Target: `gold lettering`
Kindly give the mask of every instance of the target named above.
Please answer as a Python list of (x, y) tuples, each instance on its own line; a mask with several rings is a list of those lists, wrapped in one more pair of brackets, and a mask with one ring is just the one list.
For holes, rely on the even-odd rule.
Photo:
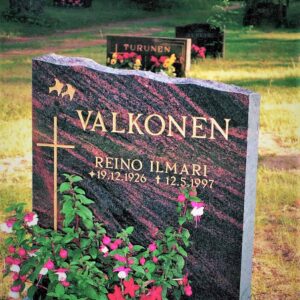
[(127, 163), (122, 157), (121, 160), (121, 164), (120, 169), (122, 169), (123, 171), (124, 167), (125, 166), (128, 171), (130, 168), (130, 159), (127, 159)]
[(181, 171), (179, 174), (182, 175), (184, 173), (187, 175), (189, 175), (189, 172), (187, 167), (186, 164), (183, 164)]
[(113, 158), (111, 157), (107, 157), (105, 163), (105, 168), (112, 169), (113, 169)]
[(137, 51), (138, 51), (142, 52), (143, 50), (143, 45), (137, 45)]
[(156, 46), (152, 45), (151, 46), (151, 50), (152, 52), (156, 52), (157, 51)]
[(206, 138), (206, 134), (202, 135), (201, 136), (197, 135), (197, 129), (203, 130), (202, 129), (202, 124), (197, 124), (198, 119), (199, 120), (204, 120), (202, 121), (207, 122), (206, 118), (202, 117), (192, 117), (193, 124), (192, 129), (192, 138)]
[[(161, 135), (164, 131), (166, 126), (165, 121), (160, 115), (156, 114), (154, 114), (147, 116), (147, 118), (145, 120), (145, 128), (148, 134), (152, 135), (153, 136), (157, 136)], [(152, 118), (154, 118), (155, 117), (159, 119), (161, 123), (161, 127), (159, 131), (157, 132), (156, 133), (151, 131), (149, 127), (149, 123)]]
[(115, 133), (125, 133), (125, 129), (122, 129), (118, 130), (117, 127), (117, 117), (118, 113), (114, 112), (112, 112), (113, 118), (112, 131), (110, 132)]
[(136, 123), (138, 119), (142, 116), (142, 114), (138, 114), (136, 118), (134, 120), (134, 114), (132, 113), (128, 113), (129, 117), (129, 127), (128, 134), (132, 134), (134, 133), (133, 130), (133, 126), (135, 127), (139, 134), (143, 135), (144, 134), (140, 128), (138, 124), (139, 123)]
[(201, 168), (201, 166), (197, 164), (192, 164), (192, 175), (196, 175), (201, 176), (200, 172)]
[(215, 126), (216, 128), (223, 136), (227, 141), (228, 139), (229, 123), (231, 119), (224, 119), (226, 124), (225, 127), (225, 132), (221, 127), (216, 121), (214, 118), (211, 118), (211, 134), (210, 139), (215, 139), (214, 134), (214, 130)]
[(178, 124), (172, 116), (168, 115), (169, 123), (169, 128), (167, 136), (173, 136), (172, 125), (173, 124), (177, 129), (183, 137), (185, 137), (186, 129), (186, 116), (182, 116), (182, 127)]
[(81, 122), (82, 127), (85, 132), (88, 125), (90, 118), (93, 112), (94, 111), (88, 111), (88, 115), (85, 121), (82, 115), (82, 110), (76, 110), (77, 113)]
[(103, 160), (103, 158), (101, 157), (94, 157), (96, 158), (95, 167), (97, 168), (98, 167), (103, 168), (102, 164)]
[(166, 169), (165, 167), (165, 173), (170, 173), (168, 172), (173, 171), (174, 174), (177, 174), (177, 163), (175, 163), (172, 165), (168, 162), (166, 162), (166, 167), (165, 165)]
[(95, 131), (96, 126), (97, 127), (101, 127), (103, 132), (107, 132), (102, 116), (100, 112), (98, 112), (92, 128), (91, 131)]
[(123, 45), (125, 49), (125, 51), (128, 51), (129, 45), (130, 44), (125, 44)]
[[(131, 164), (132, 169), (135, 171), (140, 171), (142, 169), (143, 165), (141, 161), (137, 159), (134, 159)], [(135, 166), (136, 162), (138, 166)]]
[(157, 49), (159, 53), (162, 52), (163, 52), (163, 47), (162, 46), (158, 46)]
[(167, 53), (171, 52), (171, 48), (172, 47), (168, 46), (163, 47), (165, 48), (165, 52), (169, 52)]

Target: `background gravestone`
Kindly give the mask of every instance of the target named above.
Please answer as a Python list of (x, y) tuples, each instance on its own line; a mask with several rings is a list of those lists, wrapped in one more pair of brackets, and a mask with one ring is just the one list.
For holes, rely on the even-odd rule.
[[(33, 206), (45, 226), (53, 226), (54, 169), (58, 169), (58, 183), (63, 180), (62, 173), (78, 174), (83, 177), (82, 185), (88, 196), (96, 201), (92, 208), (97, 218), (106, 224), (112, 232), (129, 225), (135, 226), (134, 241), (143, 244), (150, 242), (157, 228), (163, 229), (177, 220), (175, 211), (178, 189), (183, 177), (189, 183), (199, 181), (198, 194), (206, 204), (205, 212), (197, 229), (192, 223), (190, 228), (192, 244), (188, 260), (188, 272), (192, 280), (193, 299), (248, 299), (250, 295), (251, 267), (253, 243), (256, 183), (259, 104), (259, 95), (237, 87), (214, 82), (189, 79), (172, 79), (149, 72), (118, 70), (101, 66), (89, 59), (64, 57), (53, 55), (33, 59)], [(185, 138), (175, 127), (168, 137), (168, 129), (159, 135), (150, 135), (149, 132), (159, 132), (163, 123), (160, 118), (167, 120), (169, 115), (179, 122), (186, 115)], [(160, 172), (167, 162), (190, 168), (193, 163), (203, 167), (199, 175), (167, 173)], [(142, 161), (142, 170), (133, 171), (136, 180), (128, 181), (128, 171), (117, 168), (116, 158)], [(91, 121), (83, 125), (79, 117), (78, 110), (85, 121), (89, 111), (100, 112), (105, 124), (106, 132), (101, 124), (91, 131), (96, 115), (91, 112)], [(138, 123), (143, 134), (138, 133), (136, 127), (131, 134), (127, 132), (129, 113), (141, 114)], [(225, 119), (230, 119), (227, 138), (217, 127), (212, 134), (211, 117), (223, 128)], [(193, 118), (205, 118), (197, 133), (201, 138), (193, 138)], [(110, 160), (110, 164), (101, 168), (95, 165), (95, 157)], [(145, 118), (153, 113), (161, 117), (152, 118), (146, 131)], [(58, 157), (55, 165), (53, 145), (56, 139)], [(158, 162), (160, 167), (151, 171), (151, 161)], [(117, 122), (112, 123), (112, 111), (117, 114)]]
[(176, 77), (181, 77), (185, 76), (190, 69), (190, 61), (191, 43), (190, 39), (180, 39), (145, 37), (119, 36), (117, 35), (107, 36), (107, 64), (112, 66), (111, 60), (114, 53), (124, 54), (125, 53), (135, 52), (137, 55), (141, 55), (142, 63), (141, 70), (151, 70), (154, 65), (155, 64), (151, 61), (151, 57), (154, 56), (159, 59), (163, 56), (169, 57), (173, 54), (177, 55), (176, 56), (176, 61), (174, 65), (176, 72)]
[(224, 37), (224, 32), (219, 27), (215, 27), (206, 23), (200, 24), (192, 24), (184, 26), (180, 26), (176, 27), (176, 38), (192, 38), (192, 43), (200, 47), (206, 47), (206, 56), (210, 56), (215, 58), (224, 56), (224, 50), (225, 46)]
[(92, 0), (53, 0), (53, 4), (54, 6), (69, 7), (90, 7), (92, 3)]

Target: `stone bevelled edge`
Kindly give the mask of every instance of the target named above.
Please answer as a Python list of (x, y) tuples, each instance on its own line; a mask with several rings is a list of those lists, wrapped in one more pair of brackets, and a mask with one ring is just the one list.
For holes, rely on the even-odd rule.
[(72, 67), (73, 66), (77, 66), (89, 68), (98, 71), (112, 74), (117, 75), (124, 75), (139, 76), (156, 81), (169, 84), (190, 84), (200, 86), (206, 88), (232, 93), (241, 94), (249, 96), (254, 94), (258, 95), (257, 94), (249, 90), (233, 85), (226, 84), (214, 81), (188, 78), (172, 78), (158, 74), (146, 71), (126, 70), (120, 69), (116, 69), (101, 65), (97, 63), (91, 59), (80, 57), (69, 57), (57, 55), (53, 53), (38, 57), (34, 58), (33, 57), (33, 61), (41, 61), (53, 64)]
[(249, 102), (248, 125), (247, 150), (246, 175), (245, 182), (244, 216), (243, 229), (242, 254), (240, 288), (240, 300), (246, 300), (251, 299), (251, 289), (252, 267), (253, 248), (254, 236), (255, 213), (256, 201), (256, 186), (257, 176), (258, 154), (259, 109), (260, 109), (260, 96), (256, 94), (250, 96)]

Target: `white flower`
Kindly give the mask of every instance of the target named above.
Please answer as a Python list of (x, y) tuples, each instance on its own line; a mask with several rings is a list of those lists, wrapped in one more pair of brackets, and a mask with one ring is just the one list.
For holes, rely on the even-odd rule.
[(42, 275), (46, 275), (48, 273), (48, 269), (44, 267), (40, 270), (39, 274)]
[[(37, 225), (38, 221), (38, 217), (37, 214), (33, 214), (30, 218), (29, 216), (26, 223), (27, 225), (27, 226), (31, 227)], [(26, 221), (26, 219), (24, 220)]]
[(18, 292), (14, 292), (10, 290), (8, 294), (9, 297), (15, 299), (19, 299), (20, 297), (20, 293)]
[(191, 213), (194, 217), (201, 216), (203, 215), (204, 211), (204, 207), (199, 207), (201, 208), (194, 207), (191, 212)]
[(118, 277), (121, 279), (125, 279), (127, 277), (128, 273), (124, 271), (120, 271), (119, 273), (118, 271)]
[(7, 223), (1, 223), (0, 226), (1, 231), (7, 233), (12, 233), (13, 231), (13, 230), (12, 226), (8, 226)]
[(106, 246), (102, 245), (99, 250), (103, 253), (104, 253), (104, 254), (108, 252), (109, 250)]
[(21, 272), (20, 271), (20, 269), (19, 265), (13, 264), (12, 264), (10, 268), (10, 271), (17, 273)]
[(31, 257), (36, 257), (37, 256), (36, 252), (38, 252), (34, 250), (32, 251), (28, 251), (28, 256)]
[(67, 276), (65, 272), (56, 272), (56, 273), (58, 276), (58, 281), (65, 281), (67, 278)]

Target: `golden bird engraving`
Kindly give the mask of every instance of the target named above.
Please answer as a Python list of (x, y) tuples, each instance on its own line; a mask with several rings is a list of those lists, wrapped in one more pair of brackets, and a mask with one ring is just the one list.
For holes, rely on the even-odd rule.
[(70, 101), (72, 100), (76, 91), (76, 90), (72, 85), (68, 84), (66, 84), (67, 88), (67, 90), (61, 94), (61, 97), (63, 97), (67, 95), (69, 96)]
[(65, 85), (56, 78), (55, 79), (55, 85), (50, 87), (49, 88), (49, 94), (54, 91), (56, 91), (59, 97), (59, 94), (60, 96), (62, 90), (64, 86)]

